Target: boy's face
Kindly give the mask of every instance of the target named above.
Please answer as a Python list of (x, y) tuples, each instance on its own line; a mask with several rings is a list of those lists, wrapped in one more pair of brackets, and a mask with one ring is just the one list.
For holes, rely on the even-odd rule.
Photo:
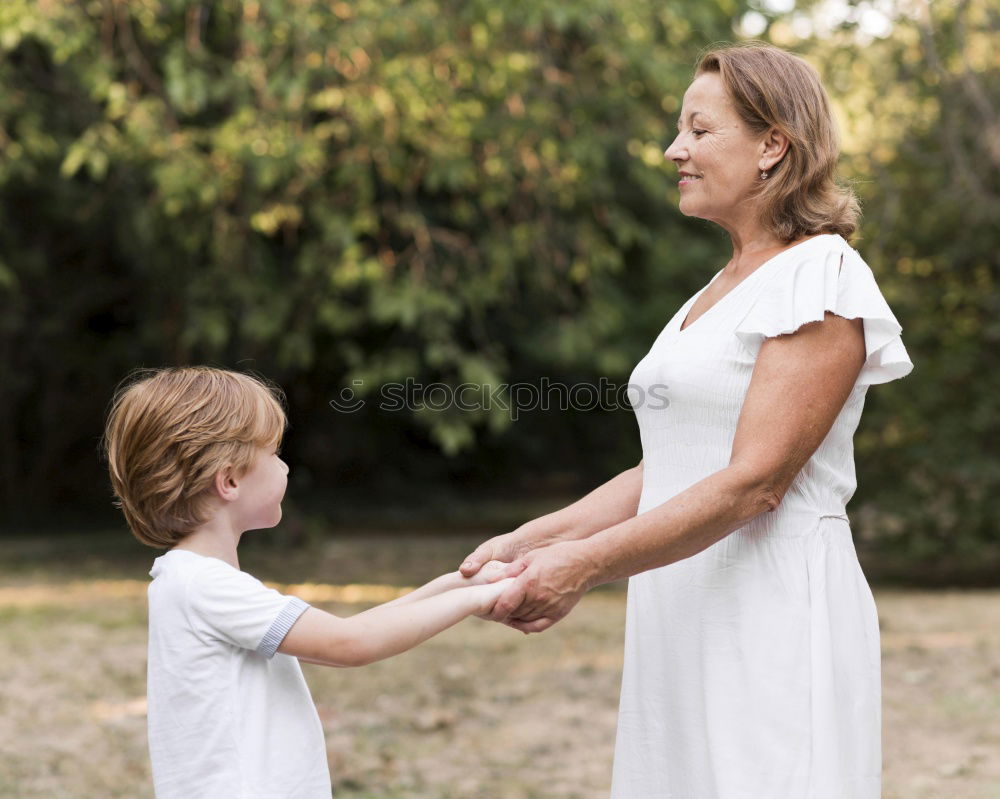
[(286, 489), (289, 468), (281, 459), (274, 448), (263, 448), (258, 448), (258, 455), (252, 467), (238, 480), (239, 492), (237, 501), (239, 508), (240, 525), (244, 530), (263, 529), (276, 526), (282, 517), (281, 502)]

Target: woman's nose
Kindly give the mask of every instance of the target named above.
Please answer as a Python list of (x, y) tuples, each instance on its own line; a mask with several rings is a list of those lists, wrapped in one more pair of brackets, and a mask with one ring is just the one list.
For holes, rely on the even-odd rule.
[(670, 161), (676, 161), (679, 156), (681, 149), (678, 143), (680, 136), (679, 136), (671, 142), (667, 149), (663, 151), (663, 157)]
[(664, 152), (664, 157), (668, 160), (675, 161), (681, 159), (681, 155), (683, 148), (680, 142), (681, 137), (679, 133), (678, 135)]

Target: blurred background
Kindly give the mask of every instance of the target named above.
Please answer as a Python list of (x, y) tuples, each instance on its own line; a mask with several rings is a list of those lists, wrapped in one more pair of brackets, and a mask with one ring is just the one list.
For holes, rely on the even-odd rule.
[[(250, 539), (245, 568), (281, 584), (310, 582), (314, 600), (349, 612), (452, 567), (477, 542), (575, 498), (642, 457), (631, 410), (464, 410), (418, 402), (401, 411), (379, 407), (380, 391), (409, 379), (425, 386), (624, 383), (675, 310), (727, 261), (723, 230), (678, 213), (675, 167), (662, 159), (699, 51), (716, 42), (760, 38), (801, 54), (821, 72), (842, 127), (842, 176), (863, 200), (864, 221), (856, 241), (900, 323), (915, 369), (907, 379), (871, 388), (855, 443), (859, 488), (847, 511), (883, 617), (888, 796), (1000, 797), (1000, 766), (983, 753), (1000, 746), (1000, 598), (995, 592), (1000, 558), (1000, 65), (996, 46), (1000, 9), (990, 0), (530, 0), (267, 0), (3, 0), (0, 10), (0, 610), (5, 626), (0, 701), (0, 796), (140, 796), (149, 791), (144, 748), (144, 587), (152, 553), (132, 540), (114, 508), (97, 445), (113, 387), (134, 367), (203, 363), (262, 373), (286, 389), (291, 426), (283, 451), (292, 471), (282, 527)], [(325, 723), (338, 796), (606, 796), (620, 666), (622, 586), (612, 586), (547, 635), (524, 639), (476, 624), (368, 673), (309, 673)], [(351, 413), (331, 405), (347, 398), (363, 406)], [(492, 673), (484, 695), (477, 672)]]

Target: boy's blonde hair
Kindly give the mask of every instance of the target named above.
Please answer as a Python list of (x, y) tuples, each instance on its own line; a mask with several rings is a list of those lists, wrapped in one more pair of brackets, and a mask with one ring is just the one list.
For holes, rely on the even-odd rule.
[(209, 493), (217, 472), (230, 467), (239, 477), (253, 466), (258, 447), (278, 446), (287, 425), (282, 390), (262, 377), (210, 367), (199, 366), (136, 370), (120, 384), (112, 401), (102, 444), (107, 459), (117, 507), (121, 508), (136, 539), (159, 549), (173, 546), (207, 519)]

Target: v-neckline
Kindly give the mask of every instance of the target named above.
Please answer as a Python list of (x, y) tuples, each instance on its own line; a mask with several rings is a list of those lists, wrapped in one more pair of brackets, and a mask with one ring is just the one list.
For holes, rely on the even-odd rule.
[(685, 326), (691, 311), (698, 300), (712, 285), (724, 271), (725, 267), (719, 270), (706, 285), (692, 297), (678, 329), (678, 335), (685, 333), (698, 323), (731, 295), (776, 259), (806, 244), (822, 237), (837, 234), (817, 234), (777, 253), (764, 261), (748, 275), (741, 280), (718, 299), (695, 319)]

